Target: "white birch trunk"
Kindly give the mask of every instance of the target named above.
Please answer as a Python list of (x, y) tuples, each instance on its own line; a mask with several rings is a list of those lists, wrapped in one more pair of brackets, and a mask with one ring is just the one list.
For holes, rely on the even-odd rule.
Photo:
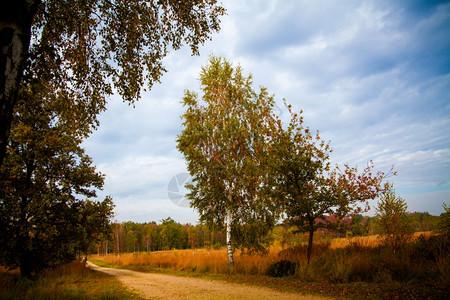
[(234, 267), (234, 262), (232, 249), (231, 242), (231, 231), (232, 217), (231, 210), (229, 209), (227, 209), (226, 222), (226, 238), (228, 257), (228, 263), (229, 271), (232, 271)]
[(14, 109), (16, 105), (18, 97), (18, 91), (23, 74), (25, 63), (28, 57), (28, 52), (31, 36), (31, 29), (34, 16), (41, 1), (20, 0), (8, 1), (1, 0), (0, 3), (0, 33), (0, 52), (1, 56), (0, 65), (0, 167), (5, 156)]

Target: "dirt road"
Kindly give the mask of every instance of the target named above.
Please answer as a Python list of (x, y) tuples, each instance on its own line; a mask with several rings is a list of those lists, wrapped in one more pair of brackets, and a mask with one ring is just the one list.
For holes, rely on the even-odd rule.
[(88, 261), (89, 267), (102, 272), (115, 276), (125, 285), (135, 292), (147, 299), (244, 299), (275, 299), (279, 300), (284, 299), (333, 299), (319, 296), (305, 295), (277, 291), (269, 288), (259, 287), (202, 279), (174, 276), (162, 274), (145, 273), (129, 270), (105, 268), (96, 266)]

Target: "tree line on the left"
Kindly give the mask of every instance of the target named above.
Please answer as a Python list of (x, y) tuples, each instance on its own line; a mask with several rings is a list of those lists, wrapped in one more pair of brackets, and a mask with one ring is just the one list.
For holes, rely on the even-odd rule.
[(116, 255), (123, 253), (161, 251), (165, 250), (180, 249), (211, 248), (216, 249), (226, 245), (226, 239), (223, 230), (219, 229), (216, 230), (204, 224), (181, 224), (169, 217), (162, 220), (159, 224), (155, 222), (136, 223), (131, 221), (111, 224), (110, 230), (109, 234), (103, 234), (97, 243), (91, 244), (90, 251), (91, 254), (100, 254), (104, 255), (113, 253)]
[(0, 264), (12, 268), (19, 267), (22, 276), (31, 277), (44, 269), (68, 262), (84, 252), (104, 233), (110, 229), (108, 224), (113, 212), (112, 198), (108, 197), (99, 202), (90, 200), (96, 197), (96, 191), (103, 186), (104, 176), (98, 172), (81, 144), (99, 125), (97, 117), (106, 107), (107, 99), (114, 93), (119, 94), (125, 102), (132, 104), (139, 99), (142, 90), (151, 88), (160, 78), (165, 71), (162, 60), (171, 48), (176, 50), (185, 44), (191, 47), (193, 54), (198, 54), (198, 47), (210, 38), (211, 34), (219, 30), (220, 17), (226, 12), (215, 0), (189, 1), (149, 1), (93, 0), (82, 1), (24, 0), (0, 1)]

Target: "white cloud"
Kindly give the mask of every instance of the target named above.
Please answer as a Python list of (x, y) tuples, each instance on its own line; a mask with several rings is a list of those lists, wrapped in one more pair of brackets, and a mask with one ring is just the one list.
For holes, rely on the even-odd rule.
[(186, 171), (183, 159), (176, 149), (176, 137), (181, 131), (182, 98), (184, 89), (199, 90), (199, 72), (210, 54), (221, 55), (244, 68), (244, 73), (253, 73), (255, 87), (263, 85), (274, 95), (282, 111), (282, 97), (297, 110), (304, 109), (305, 125), (321, 132), (322, 139), (331, 140), (333, 162), (363, 166), (372, 159), (376, 168), (387, 172), (393, 163), (399, 175), (391, 179), (402, 191), (416, 211), (428, 210), (416, 194), (426, 189), (431, 193), (447, 189), (450, 181), (450, 83), (448, 26), (450, 22), (450, 5), (435, 5), (428, 3), (377, 1), (324, 2), (306, 1), (243, 1), (234, 0), (225, 2), (229, 14), (223, 18), (221, 33), (213, 35), (213, 40), (200, 49), (201, 57), (192, 57), (188, 48), (171, 53), (164, 62), (168, 72), (162, 79), (133, 109), (114, 97), (101, 117), (101, 127), (85, 144), (87, 151), (107, 177), (104, 194), (112, 194), (117, 204), (118, 217), (122, 220), (156, 221), (169, 216), (180, 221), (197, 222), (196, 214), (191, 210), (175, 206), (167, 197), (167, 185), (172, 177)]
[[(162, 196), (166, 191), (159, 190), (161, 186), (167, 185), (171, 178), (177, 174), (182, 172), (186, 172), (184, 161), (173, 157), (132, 156), (128, 156), (119, 161), (110, 163), (101, 164), (97, 167), (101, 172), (107, 174), (106, 185), (105, 190), (111, 191), (111, 193), (119, 195), (124, 195), (142, 192), (141, 191), (151, 192), (151, 194)], [(156, 187), (157, 189), (152, 191)]]
[(147, 196), (143, 195), (141, 198), (131, 197), (127, 197), (114, 199), (116, 206), (115, 213), (115, 219), (121, 222), (131, 220), (138, 222), (148, 222), (152, 221), (159, 222), (163, 219), (169, 217), (180, 223), (188, 223), (195, 224), (198, 220), (198, 214), (192, 209), (184, 207), (180, 207), (171, 202), (168, 198), (157, 199), (149, 195)]

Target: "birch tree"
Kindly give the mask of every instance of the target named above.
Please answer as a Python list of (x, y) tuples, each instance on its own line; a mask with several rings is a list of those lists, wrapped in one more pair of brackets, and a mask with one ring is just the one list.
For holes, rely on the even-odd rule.
[(265, 186), (268, 153), (267, 149), (274, 118), (272, 111), (274, 100), (263, 87), (257, 92), (252, 89), (252, 75), (244, 76), (241, 67), (234, 67), (223, 58), (211, 57), (208, 65), (202, 68), (200, 79), (203, 96), (200, 100), (195, 92), (186, 91), (183, 100), (186, 111), (182, 117), (184, 129), (177, 139), (179, 151), (185, 156), (188, 170), (193, 178), (193, 183), (186, 186), (191, 192), (187, 195), (191, 202), (191, 206), (197, 209), (200, 215), (200, 220), (210, 225), (225, 225), (229, 267), (231, 271), (234, 265), (233, 249), (236, 245), (250, 248), (257, 246), (255, 241), (244, 242), (239, 236), (233, 236), (233, 232), (240, 232), (232, 229), (247, 224), (259, 224), (268, 230), (274, 224), (275, 216), (273, 203), (262, 194)]

